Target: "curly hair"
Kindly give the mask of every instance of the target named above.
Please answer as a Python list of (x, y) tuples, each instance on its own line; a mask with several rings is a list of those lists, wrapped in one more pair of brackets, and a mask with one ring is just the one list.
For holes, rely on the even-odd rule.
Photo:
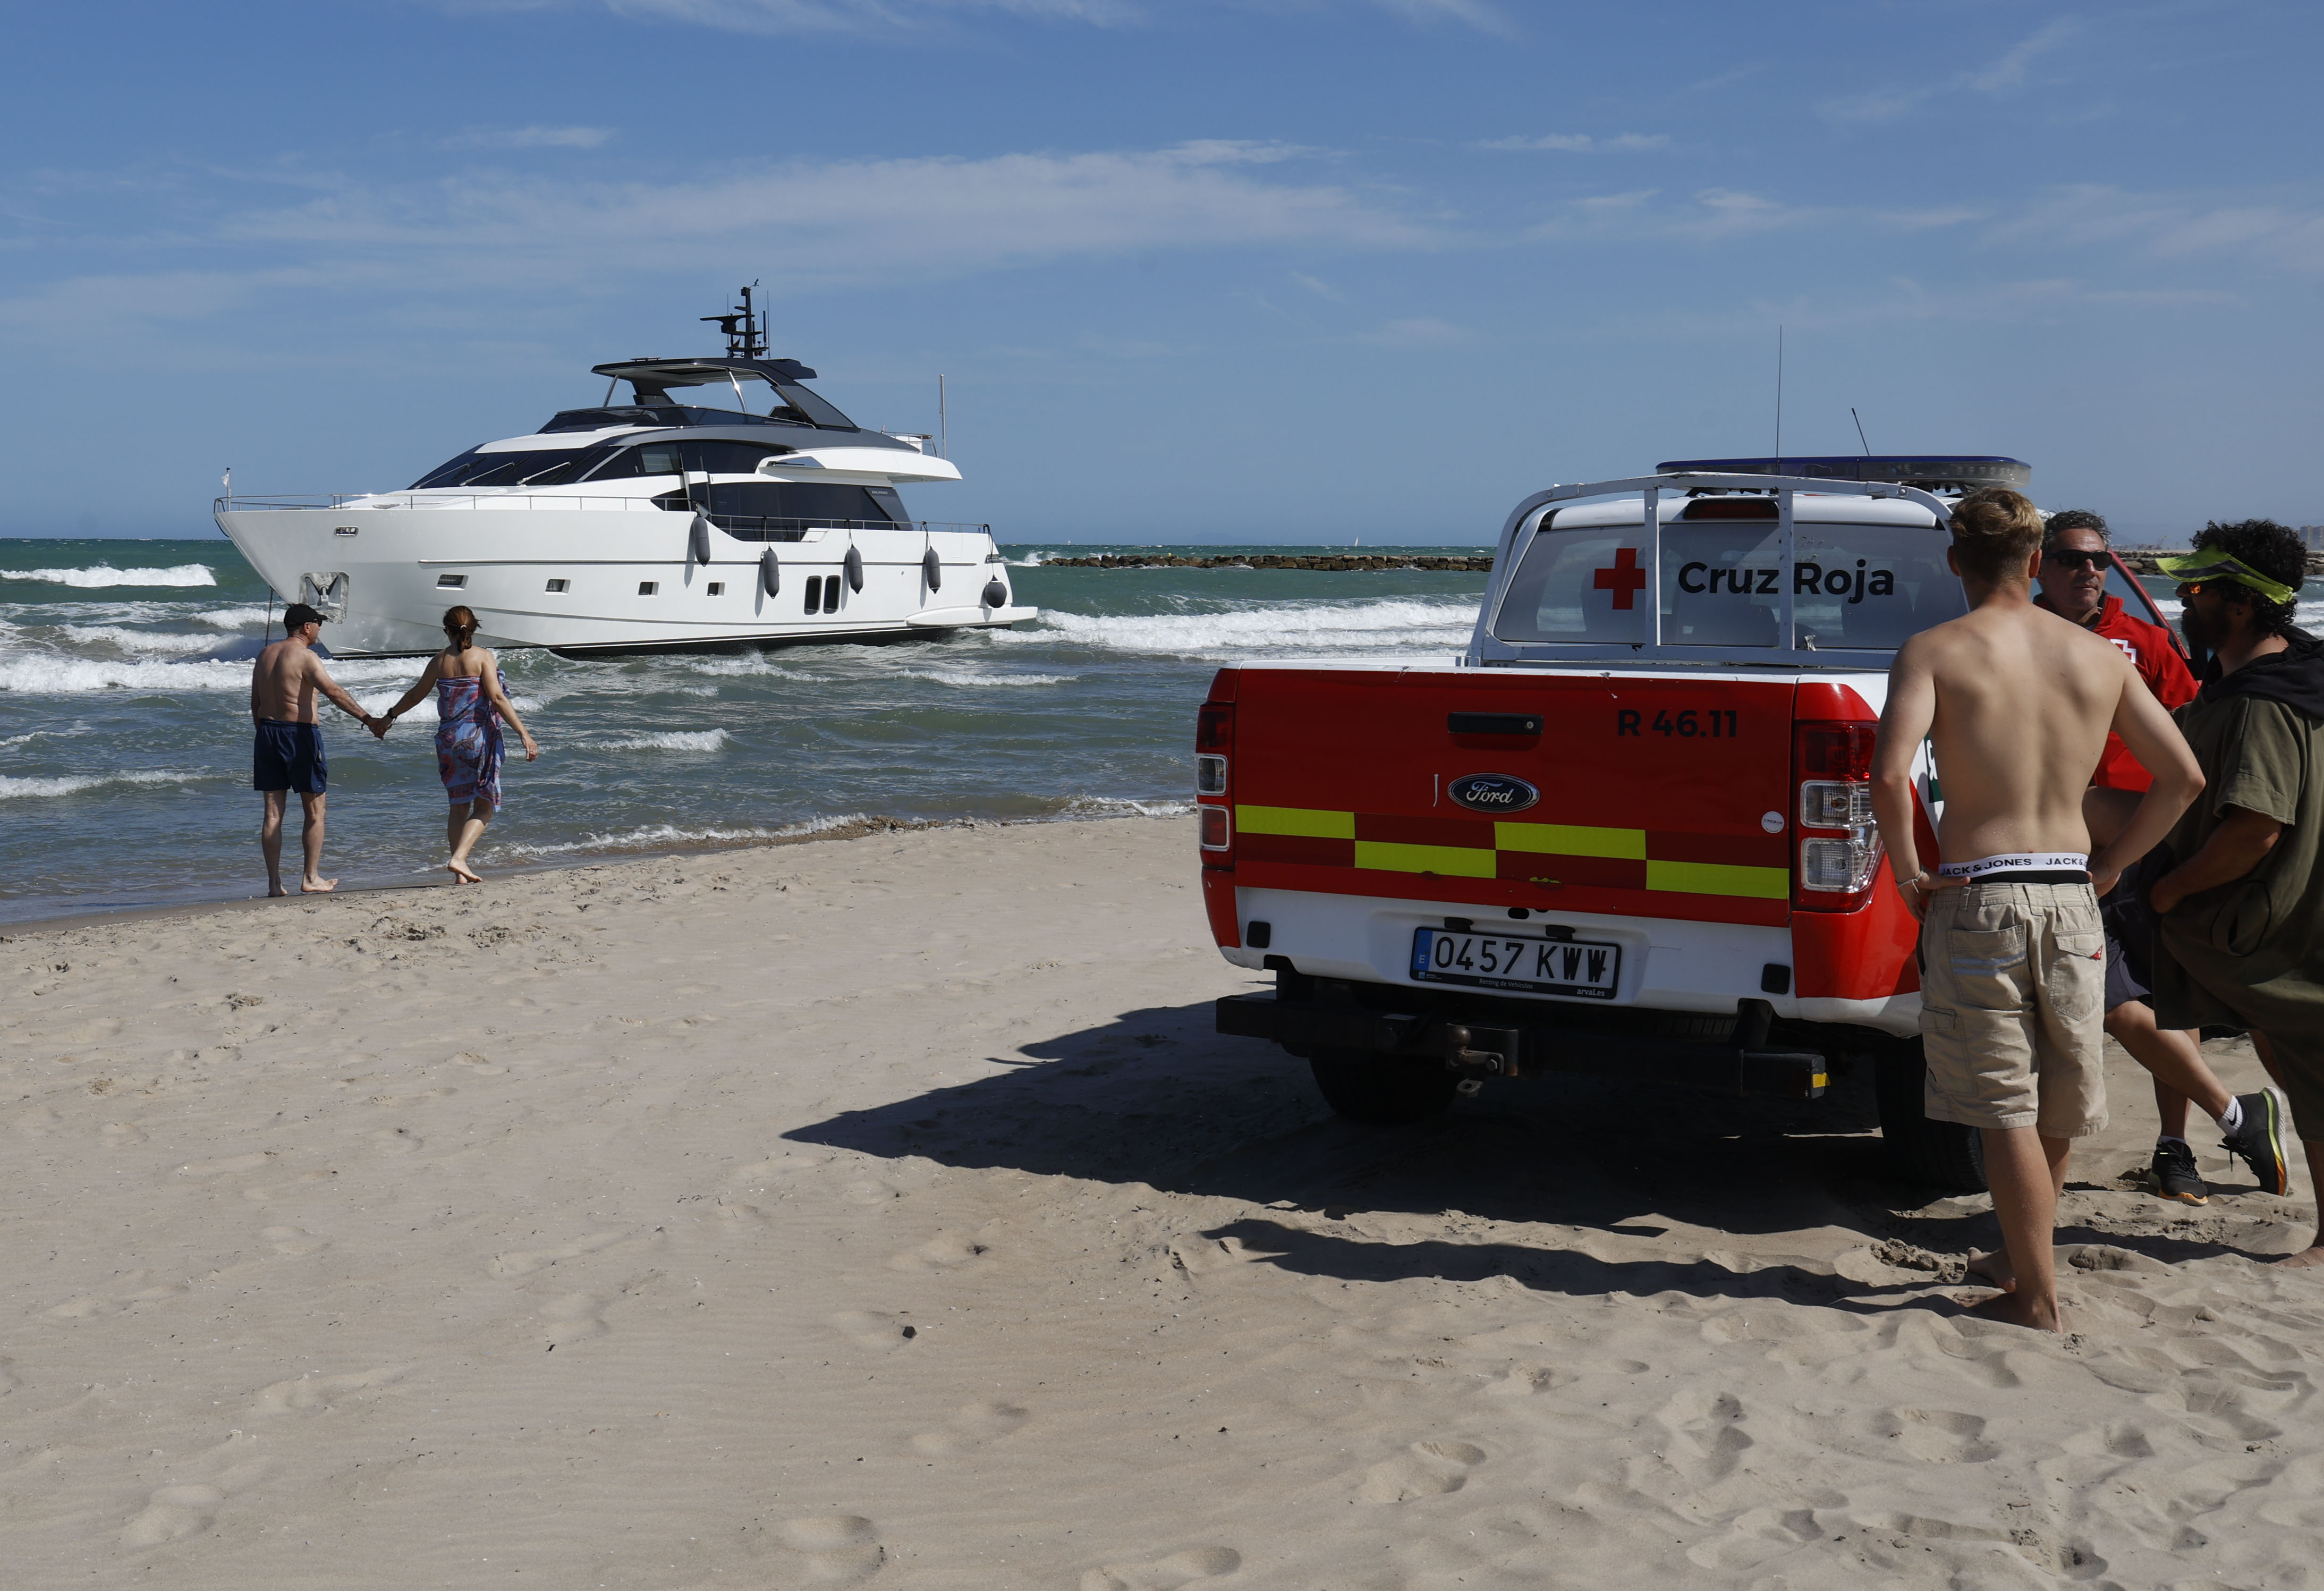
[[(2194, 548), (2214, 547), (2297, 592), (2306, 580), (2308, 550), (2297, 532), (2279, 523), (2263, 518), (2227, 523), (2210, 522), (2191, 540)], [(2229, 581), (2221, 587), (2231, 601), (2252, 608), (2255, 625), (2263, 634), (2286, 636), (2294, 632), (2295, 602), (2275, 603), (2248, 587)]]
[(2103, 545), (2110, 546), (2110, 531), (2104, 517), (2093, 511), (2075, 509), (2057, 512), (2045, 524), (2042, 545), (2045, 554), (2056, 550), (2061, 533), (2070, 530), (2085, 529), (2096, 532)]
[(2043, 526), (2038, 512), (2027, 497), (2009, 488), (1993, 487), (1965, 496), (1951, 511), (1952, 548), (1962, 574), (1987, 583), (1997, 583), (2024, 569), (2027, 560), (2043, 540)]

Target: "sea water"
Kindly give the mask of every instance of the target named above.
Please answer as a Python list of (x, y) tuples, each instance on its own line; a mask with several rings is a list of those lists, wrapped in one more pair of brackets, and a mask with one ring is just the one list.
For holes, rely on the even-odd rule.
[[(1219, 665), (1250, 659), (1458, 653), (1467, 643), (1485, 576), (1446, 572), (1043, 568), (1045, 557), (1162, 549), (1087, 544), (1005, 547), (1018, 600), (1041, 607), (1041, 618), (1014, 629), (866, 644), (799, 645), (752, 652), (570, 661), (537, 650), (502, 652), (503, 680), (544, 754), (527, 765), (512, 734), (502, 811), (475, 856), (479, 868), (791, 838), (860, 819), (1033, 820), (1183, 811), (1189, 802), (1194, 714)], [(0, 922), (263, 893), (250, 759), (249, 662), (196, 660), (264, 629), (273, 596), (226, 541), (0, 541)], [(331, 777), (326, 872), (351, 883), (439, 878), (446, 804), (433, 759), (433, 702), (422, 703), (378, 744), (349, 717), (322, 708)], [(332, 661), (330, 671), (369, 710), (384, 711), (419, 675), (420, 661), (402, 659)], [(1309, 547), (1204, 548), (1199, 553), (1315, 552)], [(1485, 547), (1366, 548), (1361, 552), (1482, 552)], [(298, 817), (286, 823), (286, 864), (296, 876)]]

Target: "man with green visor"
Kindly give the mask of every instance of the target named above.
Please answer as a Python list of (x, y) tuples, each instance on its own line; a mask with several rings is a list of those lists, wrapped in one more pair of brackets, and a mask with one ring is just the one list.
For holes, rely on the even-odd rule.
[[(2158, 559), (2159, 567), (2177, 582), (2190, 645), (2211, 652), (2198, 696), (2173, 713), (2208, 782), (2203, 797), (2185, 813), (2166, 840), (2168, 867), (2146, 895), (2158, 921), (2153, 967), (2157, 1024), (2180, 1030), (2215, 1023), (2250, 1030), (2270, 1071), (2287, 1092), (2314, 1180), (2324, 1186), (2324, 643), (2293, 626), (2295, 598), (2306, 574), (2306, 549), (2295, 532), (2269, 520), (2207, 524), (2190, 554)], [(2237, 1102), (2271, 1118), (2245, 1124), (2254, 1137), (2278, 1143), (2275, 1094), (2267, 1090)], [(2289, 1185), (2279, 1149), (2273, 1179), (2256, 1159), (2263, 1186), (2281, 1194)], [(2284, 1263), (2324, 1265), (2324, 1236)]]

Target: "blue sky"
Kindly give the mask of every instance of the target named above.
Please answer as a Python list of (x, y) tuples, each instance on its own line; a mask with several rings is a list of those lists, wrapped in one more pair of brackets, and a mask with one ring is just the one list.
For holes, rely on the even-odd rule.
[(2031, 460), (2043, 504), (2098, 506), (2126, 529), (2177, 541), (2208, 516), (2324, 521), (2312, 461), (2324, 402), (2324, 143), (2313, 86), (2324, 9), (2270, 0), (2070, 7), (2017, 0), (1607, 6), (1495, 0), (327, 0), (209, 6), (12, 7), (0, 194), (0, 423), (8, 467), (0, 535), (203, 534), (220, 470), (254, 493), (399, 487), (456, 451), (602, 393), (586, 367), (627, 355), (714, 351), (707, 315), (755, 277), (773, 299), (776, 347), (820, 369), (819, 388), (863, 423), (932, 430), (936, 373), (950, 378), (953, 451), (969, 481), (909, 496), (926, 517), (991, 521), (1003, 541), (1486, 541), (1527, 490), (1772, 445), (1776, 327), (1786, 326), (1785, 451), (1852, 451), (1851, 404), (1877, 450), (2002, 452)]

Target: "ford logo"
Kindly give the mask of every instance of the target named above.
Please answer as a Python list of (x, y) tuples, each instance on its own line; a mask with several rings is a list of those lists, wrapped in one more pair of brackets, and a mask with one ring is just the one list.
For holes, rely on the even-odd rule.
[(1454, 803), (1472, 810), (1497, 814), (1521, 811), (1536, 804), (1540, 795), (1536, 786), (1517, 777), (1498, 773), (1477, 773), (1458, 778), (1450, 783), (1447, 792)]

